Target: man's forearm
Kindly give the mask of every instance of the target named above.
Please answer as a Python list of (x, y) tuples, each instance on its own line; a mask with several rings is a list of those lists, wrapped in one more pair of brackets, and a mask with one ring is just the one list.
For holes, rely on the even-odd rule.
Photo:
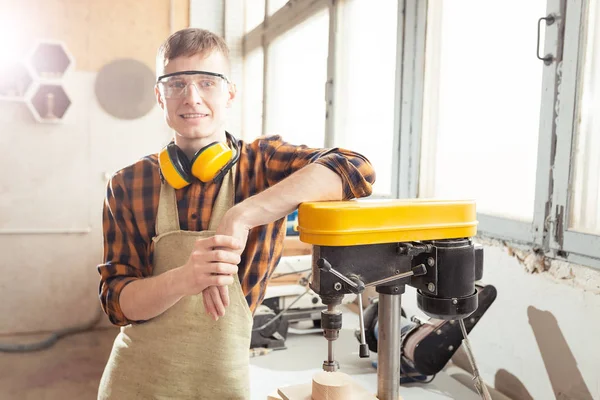
[(342, 200), (343, 196), (342, 180), (339, 175), (323, 165), (317, 164), (309, 164), (280, 182), (264, 191), (238, 204), (232, 210), (235, 218), (239, 218), (250, 229), (254, 227), (270, 223), (287, 215), (297, 208), (300, 203), (311, 201)]
[(153, 318), (161, 314), (171, 307), (183, 297), (182, 292), (176, 284), (180, 281), (176, 279), (178, 271), (174, 269), (159, 275), (134, 281), (124, 287), (119, 297), (119, 304), (126, 318), (133, 321), (148, 320)]

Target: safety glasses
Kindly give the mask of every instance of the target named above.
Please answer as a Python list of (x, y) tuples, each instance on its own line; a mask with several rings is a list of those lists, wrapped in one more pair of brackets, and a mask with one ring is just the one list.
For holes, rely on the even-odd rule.
[(160, 76), (156, 82), (162, 95), (168, 99), (179, 99), (184, 98), (188, 95), (188, 91), (191, 87), (195, 87), (202, 97), (210, 99), (216, 97), (227, 91), (230, 82), (225, 75), (206, 71), (181, 71)]

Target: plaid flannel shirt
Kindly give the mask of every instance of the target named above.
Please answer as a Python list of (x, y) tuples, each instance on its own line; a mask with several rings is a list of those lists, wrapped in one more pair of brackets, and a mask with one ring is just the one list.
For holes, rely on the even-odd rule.
[[(126, 285), (137, 279), (152, 276), (153, 272), (152, 258), (153, 254), (152, 239), (155, 235), (155, 222), (157, 214), (161, 182), (157, 154), (147, 156), (115, 173), (109, 181), (103, 210), (104, 262), (98, 266), (100, 277), (99, 295), (102, 307), (113, 324), (120, 326), (145, 321), (133, 321), (126, 318), (119, 305), (119, 295)], [(286, 143), (278, 136), (260, 137), (249, 144), (238, 140), (240, 153), (235, 182), (235, 200), (236, 204), (279, 182), (294, 172), (311, 163), (321, 164), (335, 172), (342, 178), (344, 199), (358, 198), (370, 195), (376, 175), (369, 161), (363, 155), (340, 148), (318, 149)], [(242, 289), (252, 313), (263, 300), (268, 280), (280, 260), (286, 229), (286, 217), (272, 223), (254, 228), (250, 231), (238, 271)], [(207, 229), (213, 206), (220, 188), (220, 183), (204, 183), (196, 179), (191, 185), (175, 191), (181, 230), (198, 231)]]

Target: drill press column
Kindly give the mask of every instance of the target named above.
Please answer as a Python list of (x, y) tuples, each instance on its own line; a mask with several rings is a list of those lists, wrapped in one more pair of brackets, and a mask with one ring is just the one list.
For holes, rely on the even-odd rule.
[(401, 315), (401, 295), (380, 294), (379, 298), (378, 319), (379, 323), (377, 385), (377, 392), (380, 400), (397, 400), (399, 396), (400, 368), (400, 357), (401, 333), (401, 327), (400, 323)]

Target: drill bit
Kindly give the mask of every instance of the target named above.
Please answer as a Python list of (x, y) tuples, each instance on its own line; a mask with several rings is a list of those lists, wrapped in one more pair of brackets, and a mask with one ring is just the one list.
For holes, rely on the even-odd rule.
[(459, 319), (459, 323), (463, 336), (463, 342), (467, 356), (473, 370), (473, 375), (474, 385), (479, 394), (483, 400), (492, 400), (486, 385), (480, 375), (477, 367), (475, 361), (466, 330), (463, 319)]

